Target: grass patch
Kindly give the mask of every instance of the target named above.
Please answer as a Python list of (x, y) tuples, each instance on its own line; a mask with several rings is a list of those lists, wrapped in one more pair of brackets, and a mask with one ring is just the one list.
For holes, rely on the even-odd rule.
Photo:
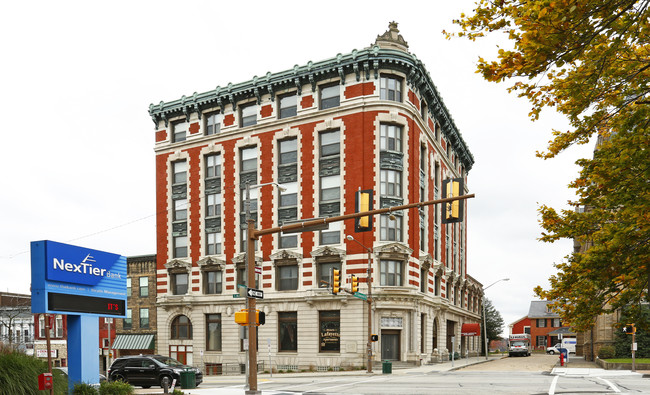
[[(632, 363), (632, 358), (615, 358), (611, 359), (603, 359), (607, 362), (612, 363)], [(650, 358), (635, 358), (635, 363), (644, 364), (650, 364)]]

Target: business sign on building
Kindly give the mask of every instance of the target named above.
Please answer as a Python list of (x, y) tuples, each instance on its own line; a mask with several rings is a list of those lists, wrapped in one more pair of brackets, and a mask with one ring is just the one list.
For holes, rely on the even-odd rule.
[(80, 314), (94, 314), (104, 316), (125, 317), (126, 307), (126, 257), (120, 255), (46, 240), (31, 242), (32, 296), (32, 313)]

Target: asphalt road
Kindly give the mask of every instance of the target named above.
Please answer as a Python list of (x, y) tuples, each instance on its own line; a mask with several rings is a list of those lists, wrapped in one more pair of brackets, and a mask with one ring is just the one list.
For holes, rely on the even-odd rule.
[[(436, 370), (435, 366), (423, 366), (419, 368), (393, 370), (393, 374), (373, 374), (369, 375), (359, 372), (340, 374), (294, 374), (290, 375), (282, 374), (258, 378), (258, 387), (264, 395), (299, 394), (329, 395), (338, 394), (526, 394), (650, 394), (650, 378), (644, 378), (642, 374), (625, 371), (606, 371), (594, 368), (556, 368), (557, 356), (535, 355), (530, 357), (505, 358), (449, 371)], [(197, 389), (184, 390), (185, 394), (192, 395), (217, 394), (225, 395), (244, 394), (243, 377), (213, 376)]]

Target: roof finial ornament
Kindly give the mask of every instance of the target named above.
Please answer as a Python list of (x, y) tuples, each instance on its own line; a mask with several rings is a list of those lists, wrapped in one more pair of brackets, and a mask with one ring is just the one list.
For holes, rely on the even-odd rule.
[(400, 51), (408, 52), (408, 44), (399, 33), (398, 23), (394, 21), (389, 23), (389, 28), (383, 35), (378, 35), (375, 44), (382, 48), (393, 49), (402, 50)]

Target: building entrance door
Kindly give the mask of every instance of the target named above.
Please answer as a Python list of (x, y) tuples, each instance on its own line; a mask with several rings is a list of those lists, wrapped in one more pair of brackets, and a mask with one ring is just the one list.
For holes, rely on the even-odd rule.
[(381, 356), (382, 360), (400, 361), (400, 330), (382, 330), (381, 335), (381, 348), (382, 352)]

